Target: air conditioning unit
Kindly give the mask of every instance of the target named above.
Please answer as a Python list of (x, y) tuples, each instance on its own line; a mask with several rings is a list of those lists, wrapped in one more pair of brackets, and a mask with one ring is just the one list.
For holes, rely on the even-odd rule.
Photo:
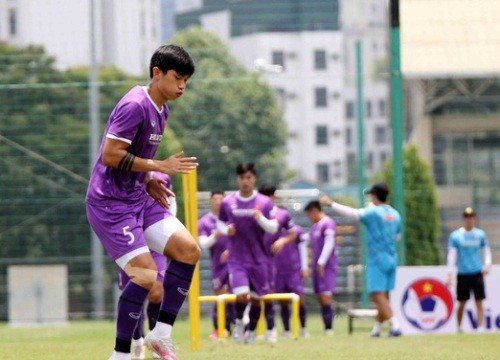
[(338, 61), (340, 58), (340, 56), (339, 55), (334, 53), (334, 54), (331, 55), (332, 60), (334, 61)]
[(339, 99), (341, 96), (342, 95), (338, 92), (333, 92), (332, 94), (332, 98), (335, 99)]
[(290, 59), (295, 59), (297, 58), (297, 54), (294, 52), (290, 52), (286, 54), (287, 58)]
[(296, 93), (292, 92), (287, 92), (286, 94), (286, 98), (289, 99), (296, 99), (297, 96)]

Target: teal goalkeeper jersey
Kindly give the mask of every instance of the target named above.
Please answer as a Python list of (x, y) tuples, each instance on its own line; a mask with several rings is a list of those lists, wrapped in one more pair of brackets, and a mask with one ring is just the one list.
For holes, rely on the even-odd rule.
[(485, 234), (483, 230), (475, 228), (468, 232), (463, 227), (452, 232), (449, 239), (448, 248), (457, 248), (457, 260), (458, 274), (472, 274), (481, 272), (483, 267), (481, 259), (481, 249), (488, 245), (488, 242)]
[(377, 265), (383, 269), (389, 269), (397, 266), (397, 258), (396, 243), (397, 237), (401, 232), (401, 219), (399, 214), (395, 209), (388, 205), (380, 205), (378, 206), (369, 206), (358, 210), (358, 215), (361, 221), (367, 227), (367, 264)]

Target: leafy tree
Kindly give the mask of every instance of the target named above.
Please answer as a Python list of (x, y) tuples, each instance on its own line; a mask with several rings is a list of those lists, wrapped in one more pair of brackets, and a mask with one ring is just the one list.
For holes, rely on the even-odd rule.
[(271, 181), (278, 185), (286, 175), (284, 152), (286, 132), (281, 112), (276, 103), (273, 91), (269, 86), (263, 83), (260, 75), (246, 70), (231, 56), (226, 46), (214, 35), (196, 28), (190, 28), (175, 36), (173, 42), (186, 48), (196, 61), (196, 72), (188, 84), (188, 90), (180, 100), (169, 104), (172, 108), (170, 123), (182, 144), (187, 154), (198, 157), (200, 165), (199, 172), (199, 188), (206, 191), (215, 188), (231, 189), (235, 187), (234, 170), (238, 162), (251, 161), (258, 163), (259, 177), (261, 181)]
[[(440, 252), (439, 235), (440, 219), (435, 191), (434, 183), (430, 173), (428, 165), (420, 158), (416, 146), (410, 145), (404, 152), (404, 172), (405, 206), (406, 221), (405, 226), (406, 250), (406, 261), (407, 265), (428, 265), (439, 264), (441, 259)], [(392, 162), (388, 160), (384, 173), (384, 179), (388, 185), (389, 189), (393, 189), (393, 171)]]

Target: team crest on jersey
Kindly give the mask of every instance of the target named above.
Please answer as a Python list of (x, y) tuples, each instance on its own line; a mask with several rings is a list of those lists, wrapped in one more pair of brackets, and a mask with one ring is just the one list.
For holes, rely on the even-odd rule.
[(394, 215), (392, 214), (386, 214), (385, 216), (385, 220), (391, 222), (394, 220)]
[(151, 126), (154, 127), (156, 126), (156, 121), (152, 120), (151, 122)]

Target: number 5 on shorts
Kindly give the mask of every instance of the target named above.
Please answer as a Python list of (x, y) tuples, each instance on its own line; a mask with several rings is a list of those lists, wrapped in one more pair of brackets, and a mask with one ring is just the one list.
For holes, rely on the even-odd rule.
[(135, 237), (133, 233), (129, 231), (130, 226), (126, 226), (122, 228), (124, 236), (128, 236), (130, 237), (130, 241), (127, 242), (128, 245), (130, 245), (135, 242)]

